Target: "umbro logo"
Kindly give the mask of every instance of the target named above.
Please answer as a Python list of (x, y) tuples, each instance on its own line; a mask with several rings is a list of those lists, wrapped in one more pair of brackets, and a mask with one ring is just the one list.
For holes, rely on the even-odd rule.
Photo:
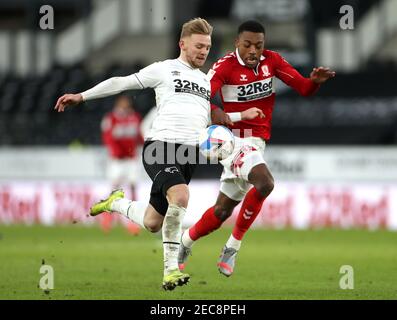
[(180, 76), (180, 72), (178, 71), (171, 71), (171, 75), (174, 76)]
[(240, 81), (248, 81), (247, 77), (248, 76), (244, 74), (240, 74), (240, 78), (241, 76)]
[(243, 215), (244, 219), (248, 220), (252, 217), (253, 213), (253, 211), (249, 211), (246, 209)]

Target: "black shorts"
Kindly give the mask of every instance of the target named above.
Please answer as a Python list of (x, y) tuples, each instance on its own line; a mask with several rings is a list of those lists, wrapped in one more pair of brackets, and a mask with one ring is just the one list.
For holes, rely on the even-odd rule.
[(154, 140), (156, 141), (145, 141), (143, 148), (142, 159), (145, 170), (153, 182), (151, 190), (149, 203), (153, 206), (155, 210), (165, 217), (168, 208), (168, 202), (166, 198), (167, 190), (174, 185), (183, 184), (189, 184), (198, 161), (198, 156), (199, 152), (197, 147), (170, 143)]

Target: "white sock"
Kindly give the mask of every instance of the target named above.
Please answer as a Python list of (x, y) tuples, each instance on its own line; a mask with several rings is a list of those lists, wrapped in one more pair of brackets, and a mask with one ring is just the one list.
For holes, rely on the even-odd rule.
[(185, 208), (170, 204), (167, 211), (163, 222), (162, 233), (163, 237), (164, 269), (164, 275), (168, 275), (171, 270), (178, 270), (178, 261), (177, 261), (180, 242), (181, 238), (182, 228), (182, 223), (184, 215), (186, 211)]
[(229, 248), (233, 248), (238, 251), (240, 249), (241, 245), (241, 240), (238, 240), (233, 237), (233, 235), (230, 235), (230, 236), (226, 244), (226, 247)]
[(182, 242), (185, 247), (189, 248), (193, 247), (192, 246), (195, 242), (196, 241), (192, 240), (189, 234), (189, 229), (187, 229), (183, 232), (182, 237)]
[(121, 198), (122, 199), (117, 199), (112, 202), (111, 207), (112, 210), (117, 212), (123, 215), (143, 228), (146, 229), (143, 222), (147, 205), (141, 202), (137, 201), (132, 201), (127, 199)]

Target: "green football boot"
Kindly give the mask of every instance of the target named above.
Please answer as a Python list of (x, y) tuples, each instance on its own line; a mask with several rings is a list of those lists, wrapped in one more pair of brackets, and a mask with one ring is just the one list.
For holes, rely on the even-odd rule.
[(176, 286), (182, 286), (188, 283), (190, 279), (190, 275), (185, 273), (180, 272), (177, 268), (176, 270), (171, 271), (168, 275), (164, 276), (163, 281), (163, 285), (162, 285), (164, 290), (174, 290)]
[(96, 203), (90, 208), (90, 214), (91, 216), (95, 216), (104, 212), (110, 212), (112, 211), (111, 206), (114, 200), (124, 198), (124, 193), (122, 189), (115, 189), (117, 190), (113, 190), (107, 198)]

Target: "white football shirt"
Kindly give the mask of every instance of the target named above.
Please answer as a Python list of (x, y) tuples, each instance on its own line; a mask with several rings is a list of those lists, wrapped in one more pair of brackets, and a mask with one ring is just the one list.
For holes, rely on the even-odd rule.
[(206, 74), (197, 69), (193, 68), (188, 64), (178, 58), (154, 63), (142, 69), (137, 73), (124, 77), (115, 77), (108, 79), (81, 93), (84, 101), (113, 95), (125, 90), (134, 89), (154, 88), (156, 95), (156, 106), (157, 112), (150, 131), (146, 137), (148, 139), (191, 145), (196, 145), (198, 142), (198, 137), (202, 129), (206, 128), (210, 123), (210, 82)]
[(154, 63), (144, 68), (134, 75), (138, 81), (142, 89), (147, 87), (154, 88), (156, 95), (156, 104), (157, 114), (154, 120), (150, 131), (147, 136), (147, 139), (178, 143), (192, 145), (196, 145), (200, 131), (208, 126), (210, 122), (210, 82), (206, 74), (197, 69), (195, 69), (180, 59), (174, 59), (160, 62)]

